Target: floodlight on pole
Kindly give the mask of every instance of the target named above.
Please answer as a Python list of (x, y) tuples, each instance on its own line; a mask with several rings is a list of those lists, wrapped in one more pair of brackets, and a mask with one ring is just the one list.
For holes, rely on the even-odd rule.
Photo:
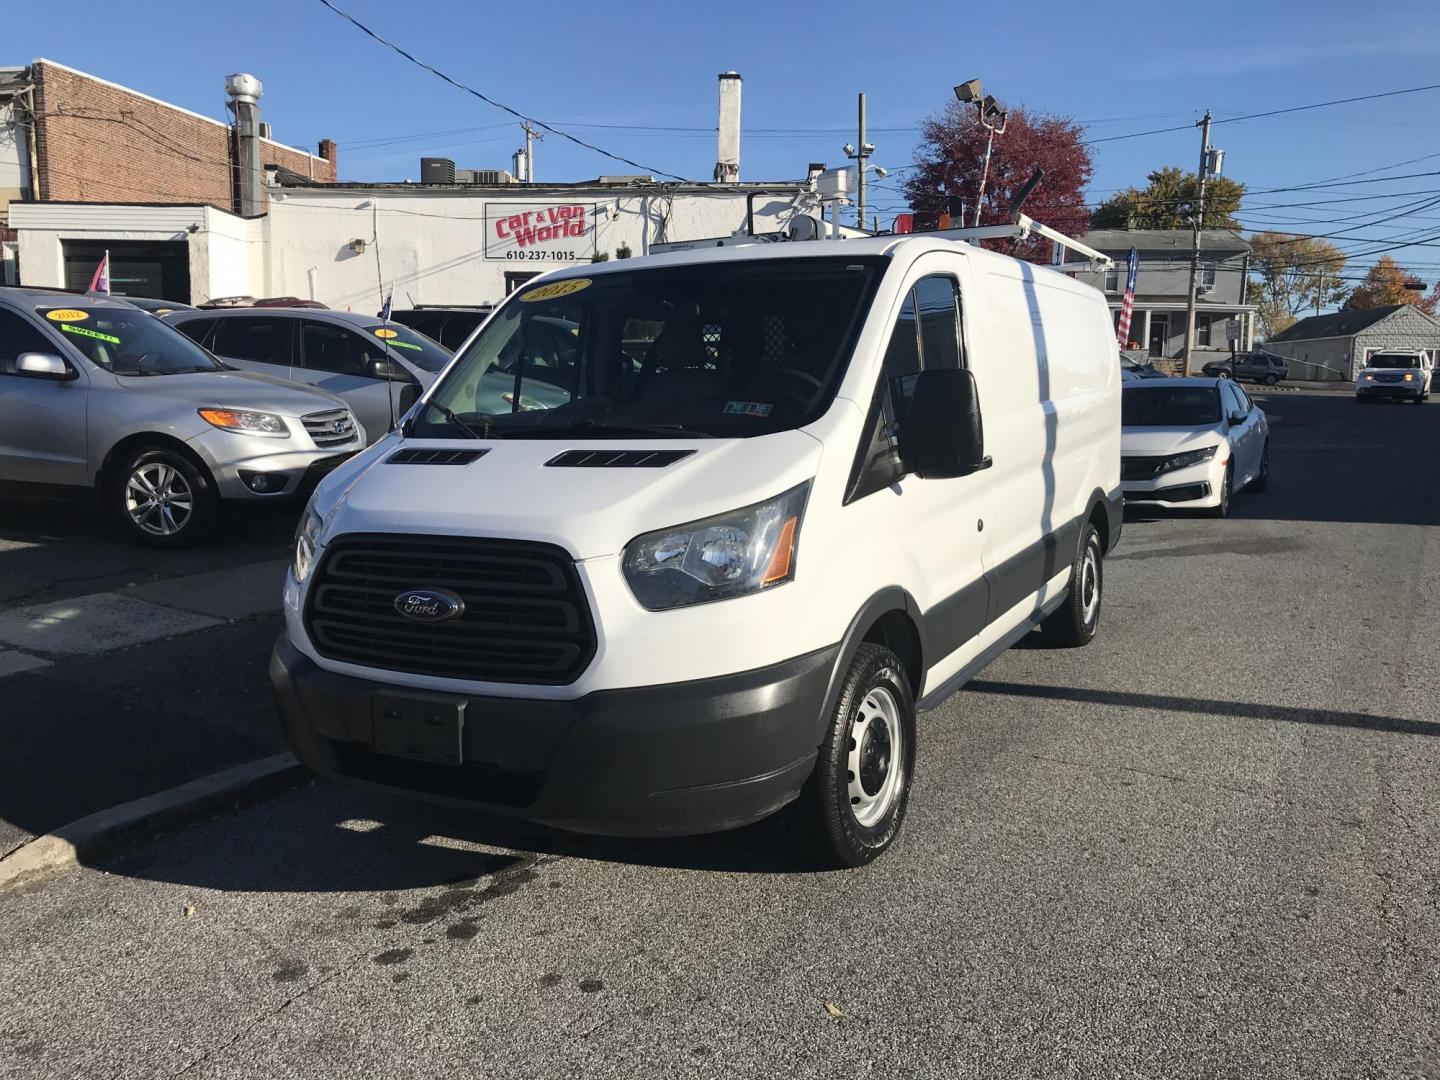
[(981, 83), (979, 79), (971, 79), (953, 88), (956, 98), (962, 103), (970, 103), (978, 100), (981, 95)]

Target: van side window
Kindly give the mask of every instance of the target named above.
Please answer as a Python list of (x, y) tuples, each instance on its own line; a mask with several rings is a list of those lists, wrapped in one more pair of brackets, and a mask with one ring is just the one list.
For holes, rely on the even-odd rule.
[(883, 376), (867, 417), (866, 436), (858, 452), (845, 499), (847, 503), (879, 490), (898, 480), (903, 472), (895, 436), (904, 423), (916, 379), (921, 370), (963, 367), (963, 337), (958, 290), (954, 278), (938, 274), (920, 280), (905, 298), (884, 357)]

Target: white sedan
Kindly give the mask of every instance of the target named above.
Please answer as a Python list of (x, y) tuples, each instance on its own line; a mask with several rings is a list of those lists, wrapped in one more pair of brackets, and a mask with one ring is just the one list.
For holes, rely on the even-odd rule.
[(1121, 479), (1126, 502), (1151, 504), (1167, 508), (1207, 510), (1212, 516), (1226, 517), (1232, 494), (1248, 486), (1255, 491), (1265, 490), (1269, 474), (1269, 434), (1267, 418), (1240, 386), (1229, 380), (1213, 378), (1184, 378), (1125, 382), (1122, 395)]

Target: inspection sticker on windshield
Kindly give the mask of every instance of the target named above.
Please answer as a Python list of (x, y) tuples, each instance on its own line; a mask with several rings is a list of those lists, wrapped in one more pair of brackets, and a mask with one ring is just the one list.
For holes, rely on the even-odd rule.
[(402, 348), (414, 351), (423, 351), (422, 347), (418, 345), (397, 340), (387, 340), (387, 344), (391, 347), (395, 347)]
[(729, 401), (724, 406), (723, 413), (727, 415), (739, 415), (761, 417), (769, 417), (773, 407), (771, 403), (762, 403), (738, 401)]
[(558, 281), (540, 286), (525, 293), (519, 299), (523, 302), (532, 302), (553, 299), (574, 294), (587, 288), (592, 284), (592, 279), (577, 278)]
[(46, 318), (59, 323), (80, 322), (88, 319), (88, 313), (82, 310), (74, 309), (55, 309), (46, 313)]
[(118, 345), (122, 343), (120, 338), (86, 328), (63, 323), (60, 328), (64, 332), (87, 337)]
[(392, 339), (398, 336), (397, 331), (385, 327), (375, 328), (373, 332), (376, 337), (384, 339)]

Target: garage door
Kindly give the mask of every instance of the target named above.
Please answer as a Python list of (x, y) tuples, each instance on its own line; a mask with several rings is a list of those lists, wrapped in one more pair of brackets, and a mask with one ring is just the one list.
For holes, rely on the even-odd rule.
[(67, 288), (83, 290), (88, 288), (96, 268), (108, 248), (111, 260), (111, 290), (115, 293), (187, 303), (191, 302), (188, 248), (186, 241), (137, 242), (133, 241), (68, 241), (62, 241)]

